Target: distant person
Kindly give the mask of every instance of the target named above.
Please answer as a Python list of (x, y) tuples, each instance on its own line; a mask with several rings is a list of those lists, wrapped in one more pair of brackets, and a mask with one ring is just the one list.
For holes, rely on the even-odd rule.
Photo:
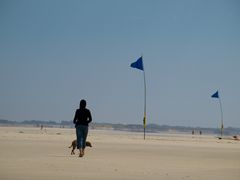
[(195, 130), (192, 130), (192, 134), (193, 136), (195, 132), (193, 131)]
[(43, 129), (43, 125), (41, 125), (41, 132)]
[(73, 121), (74, 125), (75, 124), (77, 140), (77, 147), (79, 150), (79, 157), (83, 157), (85, 152), (84, 152), (86, 145), (86, 141), (88, 133), (88, 124), (92, 121), (91, 112), (86, 107), (86, 102), (83, 98), (80, 102), (80, 108), (76, 110), (75, 115)]
[(199, 134), (202, 135), (202, 131), (200, 130)]

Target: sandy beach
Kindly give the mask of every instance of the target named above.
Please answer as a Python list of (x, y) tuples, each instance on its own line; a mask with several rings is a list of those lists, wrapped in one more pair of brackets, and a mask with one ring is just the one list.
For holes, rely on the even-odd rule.
[(138, 180), (144, 179), (153, 180), (157, 179), (172, 180), (186, 179), (191, 180), (240, 180), (240, 141), (224, 140), (218, 140), (215, 136), (196, 135), (196, 136), (180, 134), (147, 134), (147, 138), (144, 142), (142, 133), (132, 133), (115, 131), (99, 130), (90, 130), (88, 139), (94, 147), (86, 149), (86, 154), (83, 158), (79, 158), (77, 149), (75, 155), (71, 155), (71, 149), (68, 148), (75, 137), (75, 129), (48, 128), (41, 131), (40, 128), (24, 127), (0, 127), (0, 180), (66, 180), (82, 179), (86, 180), (95, 179), (101, 180), (120, 179)]

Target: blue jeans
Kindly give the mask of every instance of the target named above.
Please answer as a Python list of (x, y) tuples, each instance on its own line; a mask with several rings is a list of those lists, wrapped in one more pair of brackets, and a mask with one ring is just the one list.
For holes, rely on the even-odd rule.
[(86, 141), (88, 133), (88, 126), (81, 125), (77, 125), (76, 128), (77, 144), (77, 148), (80, 149), (85, 149), (86, 145)]

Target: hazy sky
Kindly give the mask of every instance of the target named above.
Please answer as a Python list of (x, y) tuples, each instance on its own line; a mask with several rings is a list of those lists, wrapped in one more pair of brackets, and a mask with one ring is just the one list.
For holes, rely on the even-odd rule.
[(0, 119), (17, 120), (72, 120), (76, 109), (79, 105), (79, 101), (83, 98), (87, 100), (88, 108), (92, 111), (93, 121), (98, 122), (123, 123), (135, 123), (142, 124), (143, 112), (143, 73), (139, 70), (130, 68), (130, 64), (143, 55), (147, 85), (147, 123), (175, 125), (213, 127), (220, 127), (220, 112), (218, 99), (214, 99), (210, 96), (218, 90), (222, 101), (225, 127), (230, 126), (240, 127), (240, 0), (148, 0), (80, 0), (76, 1), (70, 0), (63, 1), (59, 0), (0, 0)]

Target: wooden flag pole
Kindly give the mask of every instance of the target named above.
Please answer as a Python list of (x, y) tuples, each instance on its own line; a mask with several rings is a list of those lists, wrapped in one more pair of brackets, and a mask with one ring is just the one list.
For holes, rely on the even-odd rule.
[(221, 99), (219, 95), (219, 101), (221, 114), (221, 138), (223, 135), (223, 127), (224, 129), (223, 120), (223, 113)]
[(141, 56), (137, 61), (132, 63), (130, 66), (133, 68), (135, 68), (143, 71), (144, 83), (144, 113), (143, 122), (144, 136), (144, 140), (145, 140), (146, 124), (146, 83), (145, 72), (143, 62), (143, 56)]
[(146, 119), (147, 121), (146, 116), (146, 83), (145, 72), (145, 68), (143, 72), (144, 80), (144, 115), (143, 120), (144, 134), (144, 140), (145, 140), (146, 126)]

